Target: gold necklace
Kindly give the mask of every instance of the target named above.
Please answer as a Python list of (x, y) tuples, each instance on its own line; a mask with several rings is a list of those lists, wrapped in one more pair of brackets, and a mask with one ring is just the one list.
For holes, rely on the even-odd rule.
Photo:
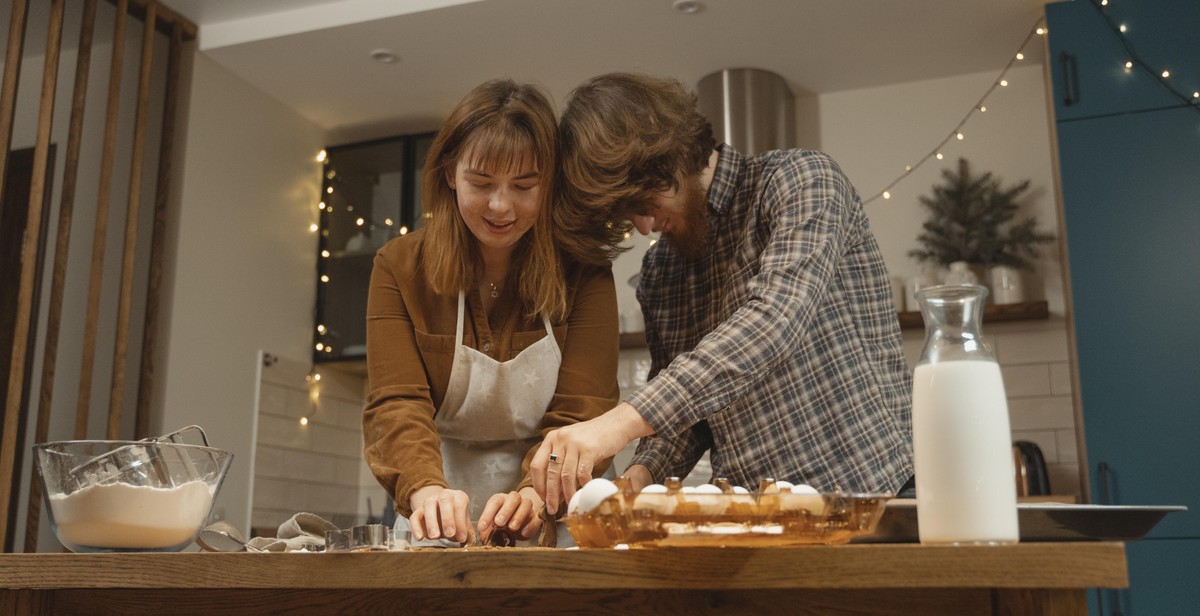
[(498, 298), (499, 294), (499, 289), (495, 283), (489, 282), (487, 283), (490, 288), (490, 298), (494, 299)]

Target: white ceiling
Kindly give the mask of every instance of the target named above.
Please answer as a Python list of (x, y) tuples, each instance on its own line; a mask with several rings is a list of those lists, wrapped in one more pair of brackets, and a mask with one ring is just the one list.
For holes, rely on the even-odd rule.
[[(705, 8), (692, 15), (673, 10), (671, 0), (165, 0), (167, 4), (199, 24), (201, 52), (336, 135), (361, 138), (396, 131), (433, 129), (453, 104), (473, 86), (489, 78), (504, 77), (540, 83), (560, 102), (580, 80), (606, 71), (627, 70), (674, 76), (692, 87), (704, 75), (724, 68), (755, 67), (780, 73), (798, 93), (826, 93), (982, 71), (1001, 70), (1043, 11), (1041, 0), (701, 0)], [(388, 48), (400, 57), (395, 64), (379, 64), (368, 57), (377, 48)], [(1030, 61), (1040, 61), (1040, 47), (1032, 44)]]

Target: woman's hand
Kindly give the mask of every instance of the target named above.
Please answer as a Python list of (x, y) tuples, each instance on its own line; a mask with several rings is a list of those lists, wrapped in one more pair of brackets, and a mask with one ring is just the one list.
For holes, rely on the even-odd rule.
[(409, 519), (414, 540), (435, 539), (445, 538), (464, 544), (470, 535), (471, 527), (469, 516), (469, 497), (465, 492), (437, 486), (426, 486), (413, 492), (409, 499), (413, 513)]
[(500, 493), (493, 495), (486, 504), (478, 522), (481, 543), (487, 544), (493, 532), (500, 527), (505, 527), (523, 540), (533, 537), (541, 527), (542, 521), (538, 514), (543, 504), (533, 487), (527, 487), (506, 494)]

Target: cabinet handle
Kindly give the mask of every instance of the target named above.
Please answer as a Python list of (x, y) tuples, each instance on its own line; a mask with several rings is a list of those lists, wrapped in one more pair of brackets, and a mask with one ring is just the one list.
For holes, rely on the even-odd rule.
[[(1111, 616), (1124, 616), (1124, 613), (1121, 608), (1121, 595), (1123, 591), (1116, 589), (1107, 589), (1107, 593), (1109, 597), (1109, 604), (1111, 607)], [(1104, 608), (1101, 602), (1100, 609), (1101, 616), (1104, 616)]]
[(1075, 57), (1065, 52), (1061, 52), (1059, 58), (1062, 70), (1063, 86), (1064, 96), (1063, 103), (1065, 107), (1069, 107), (1079, 102), (1080, 97), (1079, 93), (1078, 76), (1078, 72), (1075, 65)]
[[(1097, 466), (1099, 494), (1102, 505), (1112, 505), (1112, 498), (1110, 487), (1111, 480), (1109, 468), (1106, 462), (1099, 462)], [(1111, 607), (1111, 616), (1123, 616), (1123, 612), (1121, 608), (1121, 591), (1117, 589), (1108, 589), (1106, 592), (1109, 600), (1108, 602)], [(1105, 614), (1103, 602), (1101, 601), (1098, 607), (1102, 616)]]

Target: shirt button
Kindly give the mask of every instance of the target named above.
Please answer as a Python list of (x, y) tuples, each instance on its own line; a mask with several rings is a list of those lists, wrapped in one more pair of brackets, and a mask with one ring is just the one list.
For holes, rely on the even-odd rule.
[(485, 342), (483, 346), (483, 351), (486, 352), (490, 352), (492, 346), (490, 342)]

